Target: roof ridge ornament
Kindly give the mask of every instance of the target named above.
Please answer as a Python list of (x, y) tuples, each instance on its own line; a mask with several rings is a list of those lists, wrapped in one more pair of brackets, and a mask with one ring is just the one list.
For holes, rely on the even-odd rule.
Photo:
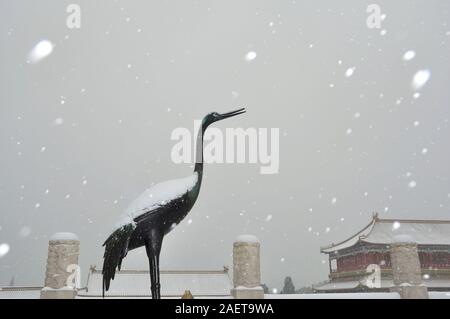
[(379, 220), (379, 216), (378, 212), (373, 212), (372, 215), (374, 221), (378, 221)]

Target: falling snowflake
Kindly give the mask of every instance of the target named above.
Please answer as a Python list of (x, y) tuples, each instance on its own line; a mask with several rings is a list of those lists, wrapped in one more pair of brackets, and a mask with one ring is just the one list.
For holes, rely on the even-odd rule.
[(409, 61), (413, 59), (414, 58), (416, 54), (415, 51), (411, 50), (410, 50), (406, 52), (405, 52), (403, 56), (403, 60), (405, 61)]
[(56, 118), (53, 123), (54, 123), (55, 126), (59, 126), (63, 124), (64, 122), (63, 118)]
[(422, 150), (422, 154), (424, 154), (424, 155), (428, 153), (428, 149), (427, 148), (423, 148)]
[(245, 60), (249, 62), (254, 60), (257, 56), (257, 53), (253, 51), (251, 51), (247, 53), (245, 57)]
[(427, 69), (423, 69), (425, 70), (420, 70), (416, 72), (412, 80), (412, 87), (414, 90), (418, 90), (422, 88), (428, 81), (430, 78), (431, 74), (429, 70)]
[(388, 30), (384, 29), (380, 31), (380, 35), (382, 36), (386, 35), (387, 31)]
[(337, 200), (336, 196), (335, 198), (334, 196), (331, 201), (331, 204), (334, 205), (336, 204)]
[(46, 40), (41, 40), (43, 41), (38, 42), (33, 49), (29, 52), (27, 63), (35, 64), (41, 61), (52, 53), (54, 46), (50, 41)]
[(29, 236), (31, 233), (31, 228), (28, 226), (24, 226), (20, 229), (19, 234), (19, 236), (24, 238)]
[(409, 182), (408, 185), (409, 188), (415, 188), (417, 184), (416, 181), (413, 180)]
[(193, 220), (192, 222), (192, 219), (189, 219), (187, 223), (188, 225), (192, 224)]
[(270, 221), (272, 219), (272, 215), (270, 214), (268, 215), (267, 216), (265, 219), (266, 222)]
[(352, 68), (348, 68), (345, 73), (346, 78), (347, 77), (351, 77), (354, 73), (355, 69), (355, 67), (350, 67)]
[(36, 210), (38, 207), (39, 209), (41, 205), (39, 204), (41, 203), (36, 203), (35, 206)]
[(45, 146), (42, 146), (40, 150), (41, 152), (45, 152), (46, 148)]
[(413, 125), (416, 127), (420, 125), (420, 122), (418, 121), (414, 121)]
[(348, 135), (351, 135), (352, 133), (352, 129), (350, 128), (349, 127), (346, 131), (347, 136)]
[(396, 221), (395, 221), (392, 226), (392, 229), (395, 230), (399, 229), (401, 226), (400, 222)]
[(2, 243), (1, 245), (0, 243), (0, 258), (4, 257), (7, 253), (8, 255), (9, 249), (10, 251), (10, 246), (6, 243)]

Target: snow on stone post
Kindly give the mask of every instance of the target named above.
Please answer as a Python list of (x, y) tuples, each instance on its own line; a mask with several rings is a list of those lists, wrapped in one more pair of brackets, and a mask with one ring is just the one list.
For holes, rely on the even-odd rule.
[(231, 292), (232, 296), (237, 299), (264, 299), (264, 292), (261, 286), (260, 263), (260, 244), (257, 238), (251, 235), (240, 235), (234, 243), (233, 246), (233, 279), (234, 287)]
[(391, 252), (390, 252), (394, 286), (391, 290), (399, 293), (402, 299), (429, 299), (427, 288), (422, 282), (421, 267), (417, 247), (417, 245), (410, 236), (404, 235), (399, 235), (394, 237), (394, 241), (391, 245)]
[(71, 233), (56, 233), (50, 238), (49, 242), (45, 281), (45, 286), (41, 291), (40, 299), (73, 299), (76, 295), (76, 288), (73, 284), (72, 277), (79, 274), (70, 272), (73, 270), (77, 271), (78, 267), (79, 245), (79, 241), (76, 235)]

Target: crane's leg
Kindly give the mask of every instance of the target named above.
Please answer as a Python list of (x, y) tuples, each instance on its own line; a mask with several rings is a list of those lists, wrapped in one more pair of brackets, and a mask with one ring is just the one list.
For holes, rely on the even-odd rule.
[(150, 270), (151, 288), (152, 299), (160, 299), (160, 280), (159, 261), (159, 257), (161, 249), (163, 236), (159, 231), (155, 230), (151, 230), (149, 234), (149, 238), (146, 242), (146, 250), (149, 261)]

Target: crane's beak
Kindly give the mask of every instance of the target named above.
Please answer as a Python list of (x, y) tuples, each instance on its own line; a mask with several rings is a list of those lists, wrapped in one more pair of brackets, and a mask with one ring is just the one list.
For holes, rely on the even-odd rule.
[(245, 108), (242, 108), (240, 109), (226, 113), (221, 114), (221, 119), (229, 118), (230, 117), (245, 113), (246, 112)]

